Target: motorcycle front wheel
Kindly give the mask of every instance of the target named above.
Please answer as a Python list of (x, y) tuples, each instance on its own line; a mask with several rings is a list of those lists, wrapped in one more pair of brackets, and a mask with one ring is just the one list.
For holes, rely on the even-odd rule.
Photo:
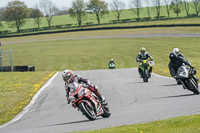
[(194, 80), (190, 79), (189, 78), (188, 83), (190, 87), (190, 90), (194, 92), (192, 93), (199, 95), (198, 84), (196, 84)]
[(104, 112), (101, 116), (104, 118), (106, 118), (110, 117), (111, 114), (109, 109), (108, 105), (104, 106), (102, 108)]
[(143, 73), (143, 80), (144, 82), (148, 82), (148, 70), (145, 70)]
[(82, 102), (79, 104), (79, 108), (81, 111), (88, 119), (94, 121), (92, 120), (96, 120), (96, 115), (94, 111), (94, 109), (92, 109), (86, 102)]

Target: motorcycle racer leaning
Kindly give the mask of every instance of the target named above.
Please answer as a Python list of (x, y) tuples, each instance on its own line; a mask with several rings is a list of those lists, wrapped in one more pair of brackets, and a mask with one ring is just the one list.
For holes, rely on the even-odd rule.
[[(149, 54), (151, 53), (146, 52), (146, 50), (143, 46), (140, 50), (140, 54), (139, 52), (136, 58), (137, 63), (138, 62), (142, 62), (142, 60), (147, 60), (149, 57), (151, 62), (152, 60), (153, 62), (153, 57)], [(140, 75), (141, 78), (142, 71), (140, 67), (141, 63), (140, 64), (138, 70), (138, 71)], [(151, 76), (152, 71), (152, 67), (151, 65), (149, 70), (150, 78)]]
[[(183, 54), (181, 54), (179, 49), (178, 48), (174, 48), (173, 50), (174, 51), (170, 53), (169, 56), (170, 61), (168, 65), (170, 72), (171, 76), (175, 78), (176, 75), (179, 67), (184, 63), (184, 64), (189, 66), (191, 69), (195, 69), (190, 62), (189, 62), (184, 58)], [(198, 82), (198, 79), (195, 75), (195, 77)], [(177, 82), (178, 84), (178, 81)]]
[[(103, 102), (105, 101), (105, 99), (101, 94), (99, 91), (97, 86), (95, 85), (90, 84), (90, 81), (89, 80), (84, 78), (79, 75), (75, 75), (72, 70), (64, 70), (62, 73), (62, 77), (65, 83), (66, 96), (68, 101), (68, 105), (70, 102), (69, 94), (70, 90), (70, 89), (74, 89), (75, 88), (76, 90), (76, 85), (81, 83), (85, 83), (87, 88), (88, 89), (94, 93), (96, 95), (97, 95), (100, 101)], [(76, 106), (72, 104), (73, 108), (74, 107)]]

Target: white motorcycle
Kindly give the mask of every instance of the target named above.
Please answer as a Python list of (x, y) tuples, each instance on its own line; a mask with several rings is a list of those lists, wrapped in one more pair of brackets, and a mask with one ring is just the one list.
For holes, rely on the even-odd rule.
[(198, 84), (198, 80), (195, 75), (196, 74), (196, 70), (186, 67), (184, 64), (178, 68), (177, 75), (175, 76), (176, 80), (180, 81), (183, 86), (184, 89), (187, 89), (191, 91), (195, 94), (199, 95)]

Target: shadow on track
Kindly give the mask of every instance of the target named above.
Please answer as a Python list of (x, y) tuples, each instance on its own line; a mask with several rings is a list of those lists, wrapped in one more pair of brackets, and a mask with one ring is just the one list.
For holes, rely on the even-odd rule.
[[(91, 122), (91, 120), (83, 120), (81, 121), (77, 121), (64, 123), (53, 124), (51, 125), (41, 126), (43, 127), (56, 126), (60, 126), (74, 124), (87, 122)], [(102, 118), (97, 118), (99, 119), (95, 119), (97, 120), (104, 119)]]
[(142, 81), (140, 82), (136, 82), (124, 83), (125, 84), (138, 84), (147, 83)]
[(153, 98), (154, 99), (159, 99), (170, 98), (174, 98), (181, 97), (192, 96), (196, 94), (183, 94), (185, 95), (181, 95), (169, 96), (165, 97)]
[(163, 85), (160, 87), (165, 86), (180, 86), (176, 84), (166, 84), (168, 85)]

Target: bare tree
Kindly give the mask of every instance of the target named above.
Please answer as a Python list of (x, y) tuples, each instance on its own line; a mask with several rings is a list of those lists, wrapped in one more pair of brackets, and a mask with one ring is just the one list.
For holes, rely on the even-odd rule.
[(152, 17), (151, 16), (150, 13), (151, 13), (150, 0), (145, 0), (145, 1), (147, 5), (146, 9), (148, 18)]
[(189, 16), (189, 13), (190, 5), (188, 0), (183, 0), (184, 5), (187, 16)]
[(0, 8), (0, 20), (3, 20), (3, 14), (5, 10), (5, 8)]
[(91, 13), (95, 13), (96, 14), (96, 18), (99, 25), (100, 23), (100, 17), (104, 15), (109, 13), (108, 8), (108, 4), (105, 2), (101, 0), (90, 0), (89, 4), (87, 6), (87, 10), (91, 12)]
[(195, 10), (196, 15), (197, 17), (200, 11), (200, 0), (192, 0), (193, 6), (193, 7)]
[(1, 21), (0, 22), (0, 27), (3, 27), (3, 25)]
[(54, 5), (56, 4), (54, 4), (49, 0), (41, 0), (40, 2), (40, 6), (43, 11), (43, 12), (45, 15), (45, 17), (48, 23), (48, 26), (51, 27), (52, 21), (52, 20), (54, 16), (58, 10), (58, 8)]
[(157, 19), (161, 18), (160, 17), (160, 13), (161, 5), (161, 1), (159, 0), (153, 0), (153, 4), (155, 7), (157, 14)]
[(19, 32), (20, 28), (26, 23), (26, 19), (28, 16), (29, 11), (27, 7), (24, 3), (25, 2), (17, 1), (13, 1), (9, 2), (6, 8), (4, 13), (3, 14), (3, 15), (5, 18), (7, 22), (9, 22), (10, 25), (16, 27), (18, 32)]
[(44, 16), (42, 12), (40, 10), (36, 4), (35, 9), (32, 9), (31, 14), (30, 12), (30, 17), (34, 18), (34, 23), (38, 25), (38, 28), (40, 28), (40, 24), (42, 23), (42, 17)]
[(168, 14), (168, 18), (170, 18), (170, 6), (171, 0), (163, 0), (163, 1), (165, 5), (167, 14)]
[(79, 27), (80, 25), (81, 27), (83, 17), (87, 16), (86, 15), (86, 5), (83, 0), (77, 0), (72, 3), (72, 7), (70, 8), (68, 12), (69, 12), (70, 16), (77, 19)]
[(120, 19), (120, 17), (121, 15), (123, 10), (125, 7), (125, 3), (121, 1), (117, 0), (113, 0), (111, 4), (111, 9), (114, 10), (115, 14), (115, 16), (117, 17), (118, 23)]
[(131, 0), (130, 3), (131, 9), (134, 13), (138, 14), (137, 15), (138, 20), (140, 17), (140, 10), (142, 5), (141, 0)]
[(181, 8), (182, 4), (182, 0), (173, 0), (171, 3), (170, 7), (174, 12), (174, 14), (175, 12), (178, 18), (179, 16), (180, 11), (181, 13), (182, 6)]

